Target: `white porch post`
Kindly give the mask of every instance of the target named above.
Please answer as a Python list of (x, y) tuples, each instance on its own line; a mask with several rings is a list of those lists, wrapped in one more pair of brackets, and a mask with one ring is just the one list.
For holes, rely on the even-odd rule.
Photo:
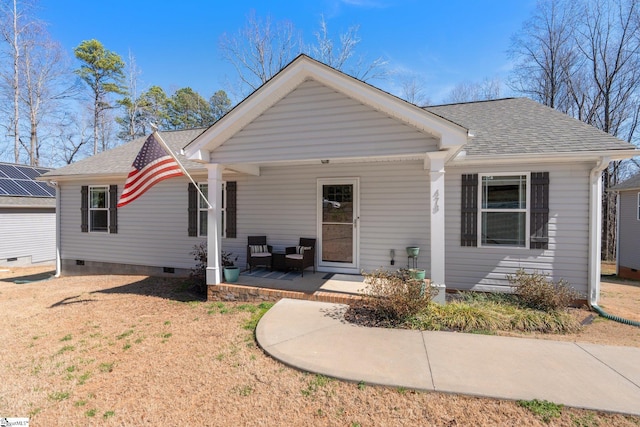
[(208, 228), (207, 233), (208, 261), (206, 271), (206, 284), (211, 285), (221, 283), (221, 273), (222, 271), (220, 258), (221, 252), (221, 217), (219, 210), (222, 204), (222, 165), (208, 163), (206, 166), (208, 170), (208, 193), (207, 197), (212, 208), (208, 210), (208, 217), (207, 224)]
[(430, 248), (431, 282), (439, 291), (438, 295), (434, 300), (437, 302), (444, 303), (445, 283), (445, 174), (445, 159), (448, 153), (447, 151), (427, 153), (425, 161), (425, 166), (429, 171), (430, 195)]

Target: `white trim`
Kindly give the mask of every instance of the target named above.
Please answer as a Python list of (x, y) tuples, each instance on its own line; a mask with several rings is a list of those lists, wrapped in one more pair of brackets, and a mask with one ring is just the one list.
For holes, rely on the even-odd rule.
[[(478, 230), (477, 243), (477, 248), (493, 248), (497, 247), (501, 248), (530, 249), (530, 196), (529, 194), (530, 190), (531, 172), (500, 172), (498, 173), (478, 173), (478, 207), (477, 230)], [(525, 242), (525, 246), (507, 245), (482, 245), (483, 230), (482, 217), (485, 212), (489, 213), (493, 212), (518, 213), (525, 213), (525, 228), (524, 232)], [(525, 208), (511, 209), (487, 208), (483, 208), (483, 192), (484, 194), (483, 178), (490, 176), (525, 176), (525, 187), (524, 191), (525, 201)]]
[(449, 163), (449, 167), (460, 167), (470, 165), (492, 165), (519, 162), (529, 163), (539, 162), (544, 163), (586, 161), (598, 161), (605, 156), (613, 160), (620, 160), (629, 158), (640, 155), (640, 150), (615, 150), (583, 151), (548, 153), (530, 153), (508, 154), (478, 155), (462, 155), (463, 150), (458, 157), (454, 157)]
[[(328, 271), (359, 274), (360, 258), (360, 194), (359, 177), (345, 177), (341, 178), (317, 178), (317, 222), (316, 263), (318, 271)], [(353, 263), (335, 263), (322, 261), (322, 233), (323, 185), (353, 185), (353, 225), (354, 229), (353, 238), (353, 250), (352, 255), (353, 259)]]
[[(637, 220), (640, 221), (640, 192), (638, 192), (637, 195), (637, 207), (636, 205), (637, 211)], [(618, 196), (618, 200), (620, 197), (621, 196)], [(619, 210), (618, 211), (619, 213)]]
[[(110, 187), (109, 185), (88, 185), (88, 196), (87, 200), (88, 206), (88, 216), (87, 220), (88, 224), (88, 233), (109, 233), (110, 223), (110, 195), (109, 191)], [(92, 227), (92, 211), (106, 211), (106, 229), (102, 230), (94, 230)], [(91, 194), (93, 189), (105, 189), (105, 208), (93, 208), (91, 203), (92, 199)]]

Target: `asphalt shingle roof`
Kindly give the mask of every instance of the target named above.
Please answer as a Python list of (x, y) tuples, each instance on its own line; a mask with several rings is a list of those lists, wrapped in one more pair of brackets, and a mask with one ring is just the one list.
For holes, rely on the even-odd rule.
[(610, 190), (614, 191), (633, 190), (640, 189), (640, 173), (639, 173), (622, 182), (610, 188)]
[[(425, 107), (426, 110), (470, 130), (475, 137), (464, 147), (467, 158), (512, 154), (546, 154), (614, 150), (630, 150), (636, 147), (582, 122), (527, 98), (511, 98), (505, 99)], [(145, 140), (145, 136), (107, 151), (72, 164), (44, 174), (43, 178), (66, 177), (89, 175), (126, 175), (130, 171), (132, 163)], [(206, 129), (190, 129), (192, 130), (164, 131), (160, 134), (176, 154), (202, 133)], [(188, 160), (179, 153), (178, 158), (188, 170), (205, 170), (202, 164)]]
[[(127, 175), (131, 169), (131, 166), (141, 147), (148, 136), (144, 136), (107, 151), (98, 154), (69, 165), (44, 174), (44, 178), (80, 176), (92, 174), (96, 175)], [(205, 129), (201, 128), (199, 129), (194, 129), (175, 131), (162, 131), (161, 135), (163, 139), (176, 155), (178, 159), (187, 170), (204, 170), (205, 168), (202, 164), (188, 160), (180, 152), (182, 148), (202, 133)]]
[(635, 147), (610, 135), (565, 114), (526, 98), (511, 98), (495, 100), (425, 107), (426, 110), (460, 125), (470, 130), (475, 137), (464, 147), (468, 157), (507, 154), (541, 154), (564, 153), (580, 151), (623, 150), (634, 149)]
[(51, 197), (24, 197), (4, 196), (0, 196), (0, 208), (56, 208), (56, 199)]

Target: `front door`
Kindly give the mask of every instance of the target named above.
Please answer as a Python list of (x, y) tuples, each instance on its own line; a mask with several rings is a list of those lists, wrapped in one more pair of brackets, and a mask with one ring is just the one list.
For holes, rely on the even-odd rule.
[(331, 178), (331, 179), (318, 179), (318, 236), (320, 236), (318, 245), (319, 261), (318, 267), (322, 270), (349, 273), (358, 273), (359, 262), (358, 258), (359, 226), (359, 178)]

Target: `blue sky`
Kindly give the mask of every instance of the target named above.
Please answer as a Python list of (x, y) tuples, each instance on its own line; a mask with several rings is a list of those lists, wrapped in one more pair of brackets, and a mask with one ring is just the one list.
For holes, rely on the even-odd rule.
[[(189, 86), (207, 98), (220, 89), (225, 89), (225, 79), (235, 77), (233, 70), (221, 57), (217, 46), (222, 33), (236, 33), (245, 23), (252, 8), (260, 18), (270, 15), (274, 21), (289, 19), (309, 43), (318, 27), (319, 18), (323, 14), (332, 34), (344, 33), (350, 26), (359, 25), (360, 42), (357, 52), (371, 58), (382, 56), (389, 60), (389, 69), (401, 75), (415, 74), (424, 84), (426, 94), (434, 104), (440, 102), (457, 83), (498, 77), (505, 81), (511, 66), (507, 52), (511, 36), (520, 29), (535, 7), (535, 0), (382, 0), (250, 1), (236, 0), (218, 1), (192, 0), (170, 1), (128, 0), (40, 0), (38, 16), (49, 24), (49, 31), (54, 39), (60, 42), (72, 59), (74, 47), (84, 40), (95, 38), (126, 60), (131, 50), (142, 73), (139, 79), (142, 90), (157, 84), (170, 94), (178, 88)], [(394, 78), (372, 83), (388, 91), (397, 93)]]

